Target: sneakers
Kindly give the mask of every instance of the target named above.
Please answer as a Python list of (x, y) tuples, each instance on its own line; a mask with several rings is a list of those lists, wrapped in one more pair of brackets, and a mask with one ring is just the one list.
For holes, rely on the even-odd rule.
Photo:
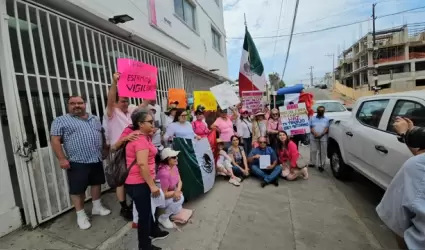
[(120, 216), (121, 216), (127, 221), (132, 221), (133, 219), (133, 212), (131, 208), (127, 207), (128, 208), (121, 208), (120, 212)]
[(160, 217), (159, 216), (158, 221), (164, 228), (168, 229), (172, 229), (174, 228), (174, 224), (171, 222), (169, 218), (163, 219), (165, 218)]
[(169, 233), (170, 232), (159, 230), (158, 232), (150, 236), (150, 237), (152, 241), (152, 242), (158, 240), (164, 239), (168, 237)]
[(89, 229), (91, 227), (91, 223), (90, 223), (89, 219), (84, 210), (77, 212), (77, 223), (80, 229), (85, 230)]
[(262, 189), (263, 188), (268, 185), (268, 183), (264, 181), (262, 181), (260, 185), (261, 185)]
[(313, 168), (316, 166), (313, 164), (308, 164), (308, 167)]
[(301, 174), (304, 180), (307, 180), (309, 176), (308, 171), (306, 167), (305, 167), (301, 169)]
[(242, 179), (238, 177), (235, 177), (235, 178), (239, 183), (242, 182)]
[(279, 186), (279, 184), (278, 179), (277, 179), (273, 181), (272, 184), (277, 187)]
[(230, 178), (229, 181), (229, 183), (234, 185), (235, 186), (240, 186), (240, 184), (236, 178)]
[(93, 206), (92, 213), (92, 215), (96, 215), (105, 216), (110, 214), (111, 212), (112, 211), (106, 208), (102, 205), (97, 205), (99, 206)]

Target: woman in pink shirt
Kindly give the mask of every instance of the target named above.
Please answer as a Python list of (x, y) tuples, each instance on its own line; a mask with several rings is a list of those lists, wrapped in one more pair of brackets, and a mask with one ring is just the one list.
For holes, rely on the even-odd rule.
[(227, 150), (231, 145), (231, 136), (235, 134), (235, 132), (233, 128), (233, 124), (232, 120), (236, 119), (238, 116), (237, 110), (233, 109), (232, 110), (233, 114), (230, 118), (228, 114), (227, 109), (225, 110), (219, 110), (220, 115), (215, 121), (211, 127), (212, 129), (216, 128), (219, 133), (219, 138), (223, 141), (225, 149)]
[(157, 178), (160, 182), (161, 188), (165, 196), (165, 212), (158, 217), (158, 220), (161, 225), (168, 229), (174, 228), (174, 224), (170, 220), (170, 216), (176, 215), (181, 211), (184, 198), (181, 190), (182, 188), (182, 183), (177, 166), (178, 163), (177, 158), (179, 151), (175, 151), (170, 148), (165, 148), (161, 153), (161, 162), (159, 166), (157, 174)]
[(281, 130), (278, 134), (278, 140), (277, 144), (278, 148), (277, 150), (279, 162), (282, 164), (282, 177), (290, 181), (295, 180), (299, 177), (303, 177), (303, 179), (308, 179), (308, 172), (306, 166), (298, 166), (297, 162), (300, 157), (300, 155), (296, 145), (292, 140), (290, 140), (286, 132)]
[(278, 110), (279, 109), (272, 109), (270, 115), (270, 116), (267, 121), (267, 131), (269, 143), (270, 147), (271, 147), (275, 150), (276, 150), (277, 144), (277, 140), (278, 140), (277, 136), (280, 131), (283, 131), (283, 126), (280, 118), (280, 114)]
[(127, 167), (129, 168), (129, 173), (125, 183), (125, 188), (129, 196), (132, 198), (138, 212), (138, 240), (139, 249), (157, 249), (152, 244), (151, 237), (156, 238), (166, 237), (168, 233), (158, 231), (159, 229), (152, 216), (151, 203), (151, 197), (158, 197), (160, 194), (160, 190), (155, 183), (155, 157), (157, 153), (157, 149), (152, 142), (150, 135), (154, 128), (154, 118), (145, 110), (141, 110), (134, 113), (131, 118), (134, 131), (139, 131), (139, 137), (135, 140), (128, 142), (125, 146)]
[(210, 131), (204, 119), (204, 112), (201, 110), (196, 110), (195, 112), (196, 120), (192, 122), (192, 126), (195, 133), (197, 135), (202, 138), (207, 138), (210, 132)]

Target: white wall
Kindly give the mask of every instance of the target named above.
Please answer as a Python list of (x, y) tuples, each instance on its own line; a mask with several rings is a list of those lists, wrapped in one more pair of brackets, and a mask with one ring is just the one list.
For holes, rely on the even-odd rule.
[[(116, 15), (127, 14), (135, 19), (134, 20), (123, 24), (117, 24), (122, 28), (158, 45), (199, 66), (207, 70), (212, 69), (220, 69), (216, 73), (228, 78), (228, 67), (226, 51), (225, 35), (222, 0), (219, 0), (219, 5), (213, 0), (190, 0), (196, 7), (195, 13), (197, 29), (193, 30), (186, 25), (174, 12), (174, 0), (155, 0), (157, 27), (150, 24), (149, 0), (73, 0), (66, 0), (106, 20)], [(212, 42), (211, 25), (221, 34), (221, 53), (219, 53), (212, 47)]]

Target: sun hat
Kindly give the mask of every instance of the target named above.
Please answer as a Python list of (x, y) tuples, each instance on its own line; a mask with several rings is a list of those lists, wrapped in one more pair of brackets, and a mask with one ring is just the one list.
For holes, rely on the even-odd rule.
[(263, 115), (264, 117), (265, 113), (260, 111), (256, 113), (255, 116), (259, 116)]
[(170, 157), (176, 157), (180, 152), (181, 151), (176, 151), (170, 148), (166, 148), (162, 150), (161, 155), (161, 160), (164, 160)]

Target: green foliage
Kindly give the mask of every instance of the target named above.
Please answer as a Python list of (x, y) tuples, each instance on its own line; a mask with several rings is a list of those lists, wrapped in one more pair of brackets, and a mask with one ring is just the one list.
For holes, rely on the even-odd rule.
[(281, 79), (279, 74), (276, 72), (272, 72), (274, 73), (269, 73), (268, 77), (269, 79), (270, 84), (274, 86), (278, 89), (286, 86), (286, 85), (282, 79)]

